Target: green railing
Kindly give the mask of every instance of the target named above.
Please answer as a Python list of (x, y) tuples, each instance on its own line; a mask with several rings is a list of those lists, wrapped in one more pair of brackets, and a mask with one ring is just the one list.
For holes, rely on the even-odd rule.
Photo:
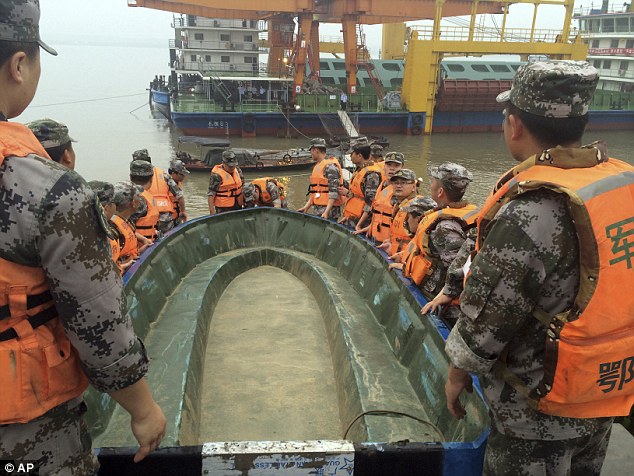
[(590, 107), (591, 110), (626, 110), (630, 111), (634, 110), (634, 92), (623, 92), (603, 90), (597, 90), (594, 95)]

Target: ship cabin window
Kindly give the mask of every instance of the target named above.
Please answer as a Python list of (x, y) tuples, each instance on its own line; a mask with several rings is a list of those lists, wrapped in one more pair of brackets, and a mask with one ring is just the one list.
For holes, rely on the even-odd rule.
[(211, 55), (205, 55), (205, 61), (207, 62), (211, 62)]
[(220, 34), (220, 41), (230, 42), (231, 38), (230, 34)]
[(513, 64), (510, 66), (514, 69), (513, 70), (517, 71), (521, 65), (522, 64)]
[(593, 62), (593, 66), (598, 69), (602, 68), (601, 67), (601, 60), (594, 60)]
[[(625, 48), (632, 49), (630, 48), (634, 48), (634, 39), (629, 39), (626, 41), (626, 45)], [(634, 27), (634, 23), (633, 26)], [(633, 29), (634, 32), (634, 28)], [(634, 17), (633, 18), (634, 20)]]
[(242, 20), (242, 27), (245, 28), (249, 25), (248, 24), (247, 20)]
[(221, 56), (221, 62), (224, 63), (229, 63), (230, 61), (230, 56)]
[(617, 18), (616, 21), (616, 31), (619, 32), (628, 32), (629, 30), (629, 26), (628, 24), (629, 22), (627, 17), (623, 18)]
[(487, 66), (483, 64), (474, 64), (470, 66), (474, 71), (479, 72), (486, 73), (490, 72)]
[(194, 35), (194, 39), (197, 40), (202, 40), (204, 39), (204, 35), (201, 33), (195, 33)]
[(390, 81), (391, 86), (394, 87), (402, 86), (402, 78), (391, 78)]
[(246, 56), (248, 57), (244, 57), (244, 63), (255, 64), (258, 62), (257, 57), (250, 57)]
[(601, 31), (605, 33), (614, 32), (614, 18), (605, 18), (603, 19), (602, 20), (602, 26)]
[(611, 67), (611, 60), (604, 60), (603, 63), (603, 69), (610, 69)]
[(251, 35), (244, 35), (244, 42), (253, 42), (253, 36)]
[(335, 79), (334, 77), (321, 77), (321, 80), (323, 84), (336, 84)]
[(592, 41), (591, 47), (594, 48), (599, 48), (600, 42), (600, 40), (596, 39)]
[(629, 63), (630, 62), (625, 60), (620, 62), (619, 70), (623, 71), (627, 71), (628, 69)]
[(401, 65), (397, 63), (383, 63), (383, 68), (387, 71), (400, 71), (401, 69)]
[(197, 55), (194, 54), (190, 56), (190, 60), (194, 62), (198, 61), (197, 60)]
[(633, 32), (634, 32), (634, 16), (630, 17), (630, 31)]
[(618, 48), (619, 44), (619, 40), (617, 39), (612, 39), (611, 41), (610, 48)]
[(345, 70), (345, 62), (334, 62), (333, 64), (334, 70)]
[(447, 69), (452, 72), (464, 72), (464, 67), (460, 64), (447, 64)]
[(497, 64), (494, 64), (490, 65), (491, 69), (495, 72), (510, 72), (510, 71), (507, 65)]
[(331, 70), (330, 65), (328, 62), (324, 61), (320, 61), (320, 70), (323, 71), (327, 71)]

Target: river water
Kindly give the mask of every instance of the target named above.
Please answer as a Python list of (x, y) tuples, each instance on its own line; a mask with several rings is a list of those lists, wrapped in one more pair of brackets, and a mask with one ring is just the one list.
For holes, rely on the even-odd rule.
[[(67, 124), (77, 152), (77, 171), (87, 180), (121, 181), (127, 179), (132, 151), (141, 148), (148, 149), (155, 165), (166, 168), (177, 149), (179, 131), (163, 118), (152, 113), (147, 104), (149, 83), (155, 74), (169, 74), (167, 40), (164, 47), (143, 47), (67, 44), (54, 44), (59, 52), (58, 58), (42, 53), (42, 76), (36, 97), (29, 108), (15, 120), (25, 122), (47, 116)], [(386, 149), (403, 152), (407, 160), (406, 167), (411, 168), (428, 183), (428, 168), (446, 161), (454, 161), (467, 167), (475, 178), (465, 197), (477, 204), (482, 204), (497, 177), (514, 163), (507, 153), (501, 133), (437, 134), (427, 136), (386, 135), (391, 145)], [(634, 134), (630, 131), (588, 132), (585, 142), (604, 139), (612, 156), (634, 163)], [(207, 173), (191, 173), (183, 184), (190, 218), (208, 214), (206, 196), (208, 177)], [(286, 139), (259, 137), (255, 139), (231, 138), (232, 145), (238, 147), (282, 149), (307, 146), (309, 138)], [(278, 176), (287, 186), (289, 203), (293, 209), (302, 206), (306, 198), (309, 171)], [(421, 193), (429, 193), (428, 185)], [(247, 180), (256, 177), (247, 173)]]

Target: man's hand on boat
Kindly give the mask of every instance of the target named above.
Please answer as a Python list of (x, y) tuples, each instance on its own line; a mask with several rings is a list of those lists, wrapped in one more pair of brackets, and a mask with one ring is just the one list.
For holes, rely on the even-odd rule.
[(469, 393), (473, 393), (473, 387), (471, 377), (467, 371), (457, 368), (451, 363), (449, 364), (447, 380), (445, 387), (445, 392), (447, 403), (447, 408), (454, 418), (461, 419), (466, 416), (466, 411), (460, 401), (460, 396), (465, 389)]
[(437, 313), (441, 311), (443, 306), (450, 304), (452, 302), (452, 298), (446, 295), (441, 291), (436, 295), (434, 299), (428, 302), (421, 310), (421, 314), (425, 315), (430, 312)]
[(120, 390), (108, 393), (109, 395), (127, 411), (131, 417), (131, 428), (134, 435), (140, 446), (134, 457), (134, 463), (138, 462), (142, 460), (151, 452), (158, 447), (164, 436), (166, 431), (166, 418), (161, 409), (154, 400), (146, 380), (147, 379), (144, 378), (131, 385)]
[(370, 229), (370, 225), (369, 225), (365, 227), (360, 227), (358, 223), (353, 234), (357, 235), (358, 234), (366, 234)]
[(391, 241), (387, 240), (378, 245), (377, 248), (387, 252), (389, 250), (390, 246), (390, 242)]
[(389, 266), (389, 270), (396, 269), (402, 270), (403, 268), (403, 263), (390, 263)]

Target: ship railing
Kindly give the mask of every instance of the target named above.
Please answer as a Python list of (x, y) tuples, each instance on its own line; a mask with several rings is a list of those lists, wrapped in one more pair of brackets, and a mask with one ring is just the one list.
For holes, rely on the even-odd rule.
[(624, 92), (604, 90), (596, 90), (591, 102), (590, 105), (590, 110), (623, 110), (630, 111), (634, 110), (634, 92)]
[(628, 70), (616, 68), (605, 69), (597, 68), (599, 71), (600, 78), (604, 80), (611, 80), (609, 79), (619, 80), (630, 79), (630, 80), (634, 79), (634, 70)]
[(179, 98), (172, 101), (172, 107), (174, 111), (187, 113), (188, 112), (215, 112), (219, 109), (214, 101), (202, 101), (198, 98), (186, 99), (181, 99)]
[(221, 52), (231, 50), (240, 50), (253, 51), (259, 49), (259, 44), (257, 39), (253, 42), (242, 42), (220, 41), (190, 40), (189, 41), (181, 40), (170, 40), (170, 47), (173, 48), (177, 47), (181, 49), (211, 51), (217, 51)]
[[(335, 94), (297, 94), (295, 101), (302, 112), (314, 112), (319, 113), (326, 112), (336, 114), (340, 106), (339, 96)], [(381, 109), (379, 105), (380, 102), (375, 94), (357, 94), (348, 96), (347, 113), (364, 112), (377, 112)]]
[[(489, 27), (477, 27), (473, 33), (472, 41), (487, 41), (496, 42), (500, 41), (509, 42), (530, 42), (531, 34), (531, 28), (507, 28), (502, 32), (501, 28)], [(442, 26), (440, 40), (457, 41), (470, 41), (470, 29), (467, 27), (453, 26)], [(562, 31), (551, 29), (535, 29), (533, 32), (533, 42), (554, 42), (559, 39)], [(417, 31), (419, 40), (431, 40), (433, 37), (433, 27), (426, 25), (410, 26), (411, 31)]]
[(582, 16), (600, 14), (627, 13), (630, 6), (627, 2), (619, 1), (608, 4), (605, 10), (601, 7), (589, 6), (580, 6), (574, 9), (573, 14), (575, 16)]
[(268, 101), (269, 100), (246, 99), (241, 102), (239, 107), (242, 112), (275, 112), (279, 110), (280, 106), (279, 102), (274, 100)]

